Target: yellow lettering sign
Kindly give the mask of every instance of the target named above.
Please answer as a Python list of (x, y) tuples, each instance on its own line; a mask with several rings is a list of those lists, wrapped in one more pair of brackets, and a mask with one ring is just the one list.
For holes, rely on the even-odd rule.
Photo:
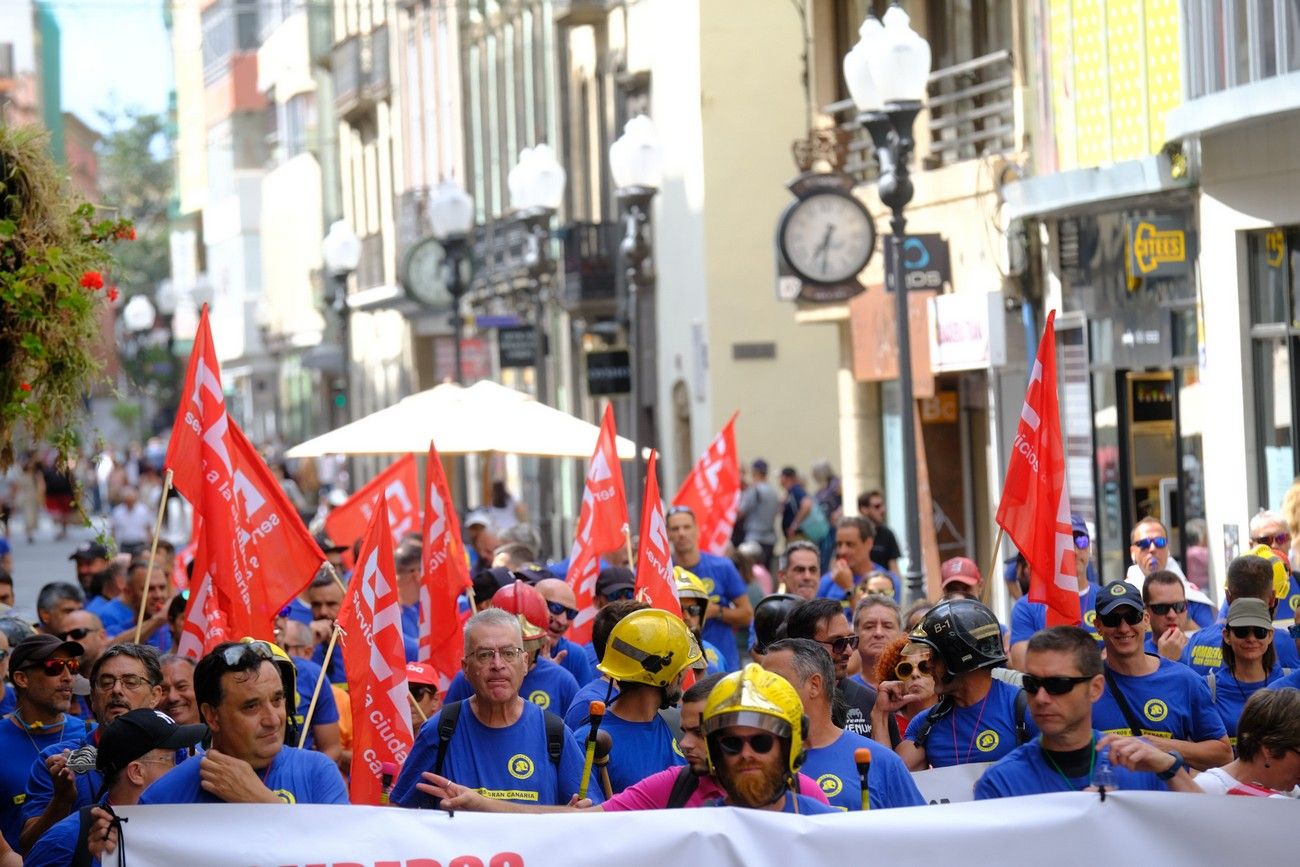
[(1185, 232), (1179, 230), (1159, 231), (1153, 224), (1146, 222), (1139, 222), (1135, 229), (1132, 243), (1135, 264), (1139, 272), (1144, 275), (1151, 273), (1161, 264), (1185, 262), (1186, 258)]

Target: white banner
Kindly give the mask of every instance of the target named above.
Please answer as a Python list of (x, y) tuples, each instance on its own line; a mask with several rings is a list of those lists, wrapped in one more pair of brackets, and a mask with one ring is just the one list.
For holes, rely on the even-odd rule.
[(922, 796), (930, 805), (968, 802), (974, 800), (973, 789), (975, 784), (992, 762), (962, 764), (913, 772), (912, 777)]
[(1101, 799), (1093, 793), (1065, 793), (1013, 799), (805, 817), (753, 810), (707, 808), (670, 811), (509, 816), (349, 806), (191, 805), (117, 808), (129, 821), (125, 827), (126, 867), (227, 867), (240, 864), (273, 867), (475, 867), (607, 867), (611, 864), (743, 864), (750, 867), (845, 863), (844, 859), (868, 853), (873, 864), (916, 863), (919, 850), (971, 864), (1033, 865), (1059, 862), (1063, 852), (1086, 853), (1089, 864), (1129, 863), (1158, 850), (1161, 864), (1232, 864), (1246, 854), (1257, 864), (1295, 863), (1294, 837), (1277, 831), (1294, 827), (1298, 808), (1295, 801), (1122, 791)]

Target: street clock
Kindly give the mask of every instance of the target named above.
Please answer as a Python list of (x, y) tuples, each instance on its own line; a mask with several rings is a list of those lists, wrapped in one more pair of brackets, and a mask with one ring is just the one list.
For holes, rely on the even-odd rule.
[(835, 173), (805, 173), (788, 185), (797, 198), (785, 208), (779, 219), (776, 240), (780, 265), (803, 285), (797, 295), (800, 300), (818, 302), (844, 301), (864, 290), (856, 276), (867, 266), (874, 252), (876, 235), (873, 219), (865, 207), (852, 193), (853, 181), (849, 176)]

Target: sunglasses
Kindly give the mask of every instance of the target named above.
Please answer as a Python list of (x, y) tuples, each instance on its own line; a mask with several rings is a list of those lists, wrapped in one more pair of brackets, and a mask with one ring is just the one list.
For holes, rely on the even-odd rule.
[(1108, 628), (1117, 628), (1122, 622), (1134, 627), (1143, 620), (1143, 612), (1136, 609), (1126, 607), (1124, 610), (1111, 612), (1097, 615), (1097, 619), (1100, 623)]
[(1075, 547), (1080, 550), (1085, 550), (1089, 548), (1090, 542), (1089, 536), (1085, 533), (1075, 533), (1073, 536)]
[(1244, 639), (1252, 637), (1258, 640), (1263, 640), (1269, 636), (1271, 629), (1258, 626), (1230, 626), (1229, 628), (1236, 639)]
[(931, 675), (930, 661), (927, 659), (921, 660), (914, 664), (906, 660), (900, 661), (895, 667), (894, 671), (896, 676), (901, 680), (909, 679), (915, 673), (922, 675)]
[(1286, 532), (1281, 532), (1271, 536), (1252, 537), (1252, 542), (1257, 545), (1265, 545), (1271, 548), (1277, 547), (1281, 549), (1290, 545), (1291, 537), (1290, 533)]
[(859, 637), (855, 634), (853, 635), (842, 636), (832, 640), (819, 640), (816, 642), (830, 647), (835, 654), (842, 654), (849, 650), (853, 650), (857, 649), (859, 642)]
[(56, 636), (65, 641), (69, 640), (80, 641), (84, 639), (89, 635), (96, 631), (89, 628), (74, 628), (61, 633)]
[(437, 691), (435, 687), (424, 685), (411, 685), (409, 688), (412, 696), (417, 702), (422, 701), (426, 698), (432, 696), (436, 696)]
[(71, 675), (78, 675), (80, 668), (80, 661), (76, 658), (51, 658), (24, 667), (27, 670), (39, 668), (46, 675), (52, 677), (60, 676), (65, 669)]
[(568, 607), (559, 602), (551, 601), (547, 601), (547, 607), (550, 613), (555, 616), (565, 615), (569, 620), (575, 620), (579, 613), (577, 609)]
[(1164, 537), (1156, 537), (1137, 540), (1133, 544), (1142, 551), (1147, 551), (1153, 547), (1158, 550), (1162, 550), (1166, 548), (1168, 544), (1168, 539)]
[(747, 743), (754, 753), (764, 755), (772, 750), (776, 742), (776, 737), (769, 733), (762, 733), (749, 736), (724, 735), (717, 738), (717, 744), (724, 754), (731, 756), (739, 755)]
[(1181, 614), (1185, 612), (1187, 608), (1187, 603), (1183, 601), (1168, 603), (1150, 603), (1148, 606), (1153, 614), (1160, 616), (1164, 616), (1172, 612)]
[(254, 641), (227, 648), (221, 656), (228, 667), (241, 668), (262, 661), (274, 661), (275, 657), (270, 645), (264, 641)]
[(1092, 676), (1053, 676), (1040, 678), (1029, 674), (1024, 674), (1022, 682), (1022, 686), (1031, 697), (1036, 695), (1040, 689), (1045, 689), (1049, 695), (1058, 696), (1064, 695), (1072, 691), (1078, 684), (1092, 681)]
[[(620, 601), (626, 601), (634, 599), (634, 590), (631, 588), (624, 588), (613, 590), (603, 594), (607, 600), (611, 602)], [(572, 616), (576, 618), (577, 613), (575, 610)]]

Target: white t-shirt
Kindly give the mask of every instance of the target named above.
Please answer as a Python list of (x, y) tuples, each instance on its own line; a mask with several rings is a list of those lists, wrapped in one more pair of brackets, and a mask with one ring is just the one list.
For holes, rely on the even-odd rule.
[(120, 503), (111, 510), (110, 517), (111, 531), (118, 544), (130, 544), (150, 541), (152, 534), (154, 518), (153, 513), (143, 502), (137, 501), (133, 507), (128, 508), (125, 503)]
[(1280, 792), (1251, 783), (1238, 781), (1221, 768), (1212, 768), (1199, 774), (1194, 778), (1194, 782), (1207, 794), (1230, 795), (1292, 799), (1300, 798), (1300, 786), (1288, 792)]

